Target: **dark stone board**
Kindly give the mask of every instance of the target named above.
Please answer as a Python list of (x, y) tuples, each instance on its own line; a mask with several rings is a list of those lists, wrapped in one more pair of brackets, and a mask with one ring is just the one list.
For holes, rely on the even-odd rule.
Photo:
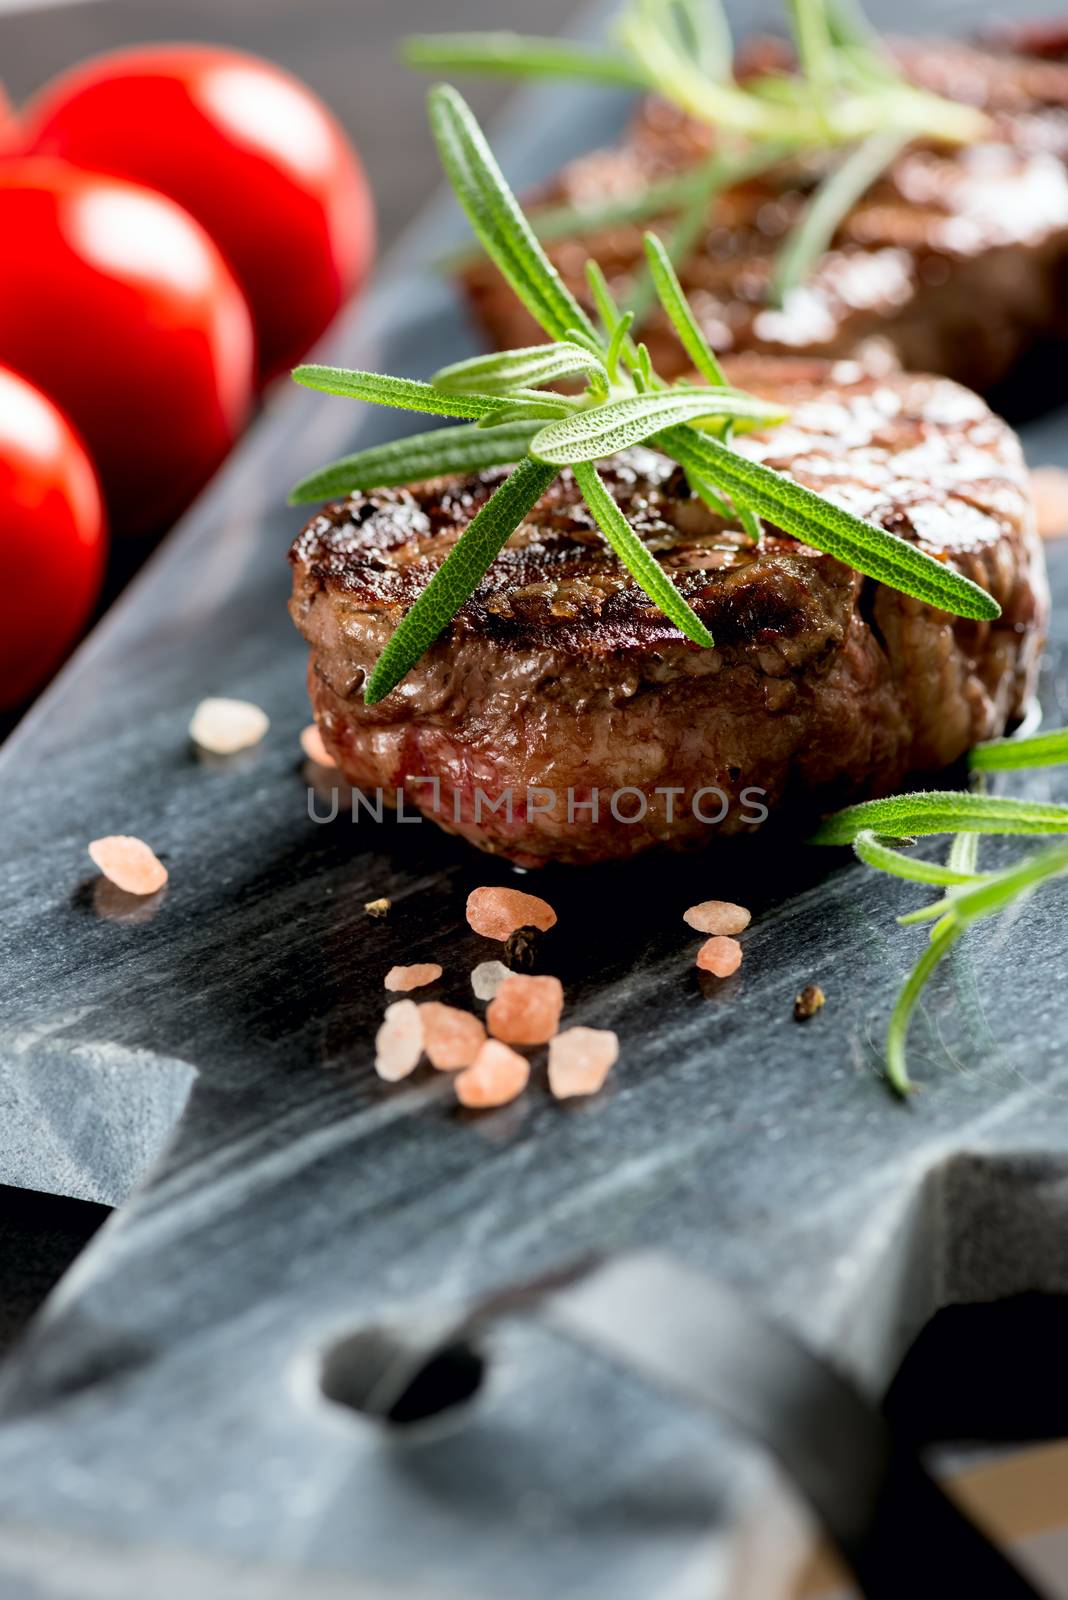
[[(892, 918), (920, 898), (834, 855), (758, 841), (686, 860), (537, 878), (561, 917), (550, 960), (566, 983), (569, 1021), (618, 1029), (624, 1053), (607, 1092), (588, 1105), (552, 1104), (540, 1078), (521, 1103), (479, 1120), (456, 1111), (448, 1082), (428, 1074), (392, 1089), (373, 1076), (370, 1041), (383, 1009), (382, 973), (396, 960), (442, 959), (441, 998), (466, 1002), (470, 967), (495, 953), (462, 920), (467, 889), (510, 874), (423, 825), (311, 822), (296, 735), (308, 719), (302, 646), (287, 618), (285, 547), (298, 522), (283, 492), (313, 464), (386, 433), (393, 421), (325, 396), (280, 393), (242, 450), (3, 750), (0, 859), (0, 1182), (118, 1206), (0, 1371), (0, 1587), (11, 1596), (347, 1595), (641, 1597), (733, 1593), (727, 1529), (764, 1475), (754, 1456), (671, 1402), (530, 1328), (504, 1335), (488, 1388), (463, 1425), (399, 1445), (319, 1395), (317, 1361), (331, 1338), (361, 1324), (417, 1317), (588, 1250), (653, 1244), (725, 1276), (880, 1390), (910, 1336), (939, 1304), (1039, 1288), (1068, 1291), (1063, 1229), (1068, 1211), (1068, 895), (1056, 888), (969, 938), (935, 983), (913, 1050), (923, 1095), (896, 1105), (878, 1076), (880, 1042), (899, 979), (922, 946)], [(455, 237), (454, 218), (438, 206), (396, 251), (366, 307), (330, 343), (333, 359), (418, 375), (470, 348), (471, 335), (449, 289), (424, 267)], [(516, 109), (503, 141), (509, 173), (523, 181), (608, 132), (619, 103), (578, 90), (558, 93), (536, 150), (529, 140), (539, 96)], [(84, 843), (114, 830), (148, 837), (172, 869), (167, 894), (149, 917), (99, 903)], [(704, 993), (680, 910), (706, 893), (741, 899), (756, 912), (740, 974)], [(235, 764), (198, 763), (184, 733), (194, 704), (211, 692), (250, 697), (273, 719), (266, 743)], [(1054, 621), (1041, 698), (1050, 725), (1068, 716), (1068, 548), (1052, 548)], [(1046, 418), (1027, 435), (1035, 459), (1068, 461), (1062, 418)], [(804, 1027), (791, 1020), (793, 994), (810, 980), (827, 990), (827, 1007)], [(1015, 791), (1068, 799), (1063, 774), (1014, 780)], [(363, 902), (386, 894), (394, 905), (385, 922), (366, 917)]]

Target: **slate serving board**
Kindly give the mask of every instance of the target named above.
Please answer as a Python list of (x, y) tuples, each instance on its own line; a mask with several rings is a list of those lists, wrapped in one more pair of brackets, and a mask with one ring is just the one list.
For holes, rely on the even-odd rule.
[[(0, 960), (0, 1182), (119, 1205), (0, 1372), (0, 1576), (5, 1596), (339, 1595), (637, 1597), (739, 1594), (731, 1527), (765, 1476), (750, 1452), (637, 1383), (527, 1327), (504, 1335), (490, 1386), (465, 1425), (402, 1447), (321, 1396), (317, 1364), (332, 1339), (362, 1324), (416, 1317), (587, 1251), (651, 1244), (724, 1275), (879, 1391), (909, 1338), (939, 1304), (1035, 1288), (1068, 1291), (1067, 895), (1060, 887), (971, 937), (935, 982), (913, 1054), (925, 1092), (906, 1108), (891, 1102), (878, 1075), (880, 1042), (894, 993), (921, 940), (892, 921), (919, 897), (834, 855), (756, 841), (694, 859), (538, 877), (561, 917), (550, 960), (566, 984), (569, 1021), (618, 1029), (624, 1052), (609, 1089), (590, 1105), (556, 1106), (539, 1081), (521, 1103), (479, 1120), (455, 1110), (449, 1084), (428, 1074), (391, 1090), (370, 1069), (385, 970), (396, 960), (441, 959), (441, 998), (466, 1004), (470, 967), (494, 953), (462, 920), (468, 888), (510, 875), (424, 825), (311, 822), (297, 736), (307, 717), (303, 647), (287, 619), (285, 548), (299, 520), (282, 497), (307, 468), (396, 425), (345, 401), (283, 392), (210, 492), (155, 558), (0, 754)], [(417, 376), (471, 348), (472, 335), (450, 289), (425, 268), (458, 234), (450, 206), (437, 205), (396, 250), (365, 308), (330, 341), (330, 358)], [(500, 142), (510, 176), (523, 183), (611, 133), (623, 109), (616, 96), (558, 89), (519, 102)], [(147, 917), (99, 899), (84, 842), (114, 830), (148, 837), (172, 869), (166, 897)], [(712, 892), (754, 907), (742, 972), (705, 992), (696, 979), (681, 908)], [(198, 763), (184, 733), (193, 705), (211, 692), (250, 697), (273, 718), (267, 742), (236, 763)], [(1040, 699), (1050, 726), (1068, 718), (1068, 546), (1050, 549), (1055, 618)], [(1028, 427), (1032, 459), (1068, 461), (1062, 412)], [(829, 1004), (804, 1028), (791, 1021), (792, 996), (809, 980), (823, 984)], [(1056, 771), (1014, 780), (1014, 791), (1068, 800), (1068, 780)], [(384, 894), (394, 902), (387, 921), (368, 919), (363, 902)], [(528, 134), (551, 104), (536, 150)]]

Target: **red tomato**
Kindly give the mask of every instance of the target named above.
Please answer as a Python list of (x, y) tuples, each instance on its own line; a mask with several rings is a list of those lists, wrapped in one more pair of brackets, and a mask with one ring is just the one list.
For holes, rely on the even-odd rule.
[(140, 46), (97, 58), (47, 85), (25, 111), (27, 149), (144, 182), (177, 200), (205, 227), (228, 259), (253, 311), (263, 379), (295, 363), (326, 328), (346, 296), (363, 283), (375, 249), (373, 204), (360, 162), (335, 119), (309, 90), (274, 65), (250, 56), (211, 45)]
[(17, 705), (48, 677), (80, 633), (100, 590), (106, 547), (105, 517), (97, 481), (86, 451), (70, 424), (52, 401), (17, 374), (0, 367), (0, 709)]
[(252, 392), (253, 338), (247, 306), (223, 259), (200, 226), (172, 201), (145, 188), (55, 161), (32, 159), (0, 162), (0, 359), (27, 375), (61, 405), (84, 437), (98, 470), (116, 532), (140, 532), (160, 526), (183, 508), (223, 458), (245, 420)]

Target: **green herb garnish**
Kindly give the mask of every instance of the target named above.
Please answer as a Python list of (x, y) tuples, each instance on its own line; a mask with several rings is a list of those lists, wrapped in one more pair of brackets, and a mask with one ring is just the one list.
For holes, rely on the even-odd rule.
[[(789, 0), (786, 7), (798, 61), (797, 73), (766, 73), (738, 81), (733, 75), (733, 41), (720, 0), (625, 0), (604, 48), (508, 33), (415, 36), (407, 41), (404, 55), (410, 65), (438, 70), (575, 78), (651, 91), (715, 128), (724, 148), (690, 174), (648, 186), (640, 195), (589, 206), (555, 207), (534, 218), (533, 227), (543, 239), (565, 237), (627, 222), (643, 222), (677, 209), (682, 214), (666, 248), (676, 265), (684, 261), (697, 241), (715, 195), (726, 185), (774, 168), (785, 158), (841, 153), (781, 252), (772, 275), (771, 297), (779, 303), (800, 282), (829, 243), (843, 217), (911, 139), (926, 138), (961, 144), (981, 136), (989, 126), (983, 113), (909, 84), (880, 46), (872, 28), (848, 0)], [(640, 320), (653, 301), (648, 275), (637, 287), (633, 306)]]
[[(940, 899), (896, 919), (902, 927), (932, 921), (930, 940), (897, 996), (886, 1040), (887, 1076), (892, 1087), (903, 1096), (915, 1087), (908, 1073), (906, 1046), (910, 1020), (925, 986), (944, 955), (972, 924), (1009, 908), (1046, 883), (1068, 874), (1068, 843), (1055, 845), (994, 872), (976, 871), (978, 839), (982, 835), (1031, 834), (1068, 834), (1068, 806), (978, 793), (942, 791), (900, 795), (854, 805), (825, 820), (811, 841), (817, 844), (852, 844), (857, 856), (869, 866), (897, 877), (946, 890)], [(1030, 736), (993, 740), (974, 747), (968, 757), (972, 772), (1023, 770), (1068, 762), (1068, 729)], [(907, 856), (897, 847), (922, 835), (954, 834), (947, 865)]]
[[(325, 366), (300, 366), (293, 377), (309, 387), (390, 407), (469, 420), (469, 426), (444, 429), (356, 453), (315, 473), (292, 492), (295, 501), (423, 480), (439, 474), (519, 463), (475, 517), (394, 633), (365, 687), (365, 701), (373, 705), (395, 687), (475, 590), (487, 568), (563, 467), (568, 465), (600, 530), (643, 591), (690, 640), (707, 648), (713, 639), (668, 575), (633, 532), (593, 463), (644, 440), (681, 464), (699, 495), (758, 540), (761, 518), (883, 582), (961, 616), (993, 619), (1000, 609), (988, 593), (909, 543), (738, 452), (726, 440), (739, 430), (783, 421), (783, 409), (728, 385), (693, 316), (662, 243), (650, 234), (646, 248), (656, 292), (692, 361), (708, 382), (666, 384), (653, 372), (647, 349), (630, 338), (630, 317), (615, 307), (599, 269), (591, 266), (590, 284), (602, 325), (596, 329), (552, 267), (514, 199), (467, 105), (455, 90), (441, 86), (430, 93), (431, 125), (456, 194), (489, 255), (552, 340), (545, 345), (474, 358), (442, 368), (429, 383)], [(567, 395), (540, 387), (561, 380), (584, 383), (581, 392)]]

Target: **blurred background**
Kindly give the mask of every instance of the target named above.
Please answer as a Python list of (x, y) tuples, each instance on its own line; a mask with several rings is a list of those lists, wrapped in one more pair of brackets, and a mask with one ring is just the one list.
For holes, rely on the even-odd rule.
[[(433, 0), (0, 0), (0, 722), (2, 740), (72, 649), (215, 471), (285, 372), (317, 341), (441, 180), (423, 109), (428, 77), (402, 67), (397, 44), (412, 31), (520, 26), (554, 32), (572, 16), (575, 0), (539, 0), (535, 20), (521, 0), (451, 0), (446, 18)], [(491, 78), (466, 85), (478, 114), (490, 114), (514, 85)]]
[[(65, 5), (47, 0), (0, 0), (0, 75), (11, 99), (21, 104), (52, 76), (93, 54), (143, 41), (209, 41), (262, 55), (295, 73), (327, 104), (357, 146), (375, 194), (381, 246), (386, 248), (439, 182), (439, 167), (431, 146), (422, 105), (428, 79), (401, 66), (397, 42), (410, 32), (442, 29), (459, 31), (509, 27), (548, 33), (562, 28), (578, 9), (577, 0), (417, 0), (73, 0)], [(465, 94), (481, 116), (514, 92), (514, 81), (471, 78), (465, 82)]]

